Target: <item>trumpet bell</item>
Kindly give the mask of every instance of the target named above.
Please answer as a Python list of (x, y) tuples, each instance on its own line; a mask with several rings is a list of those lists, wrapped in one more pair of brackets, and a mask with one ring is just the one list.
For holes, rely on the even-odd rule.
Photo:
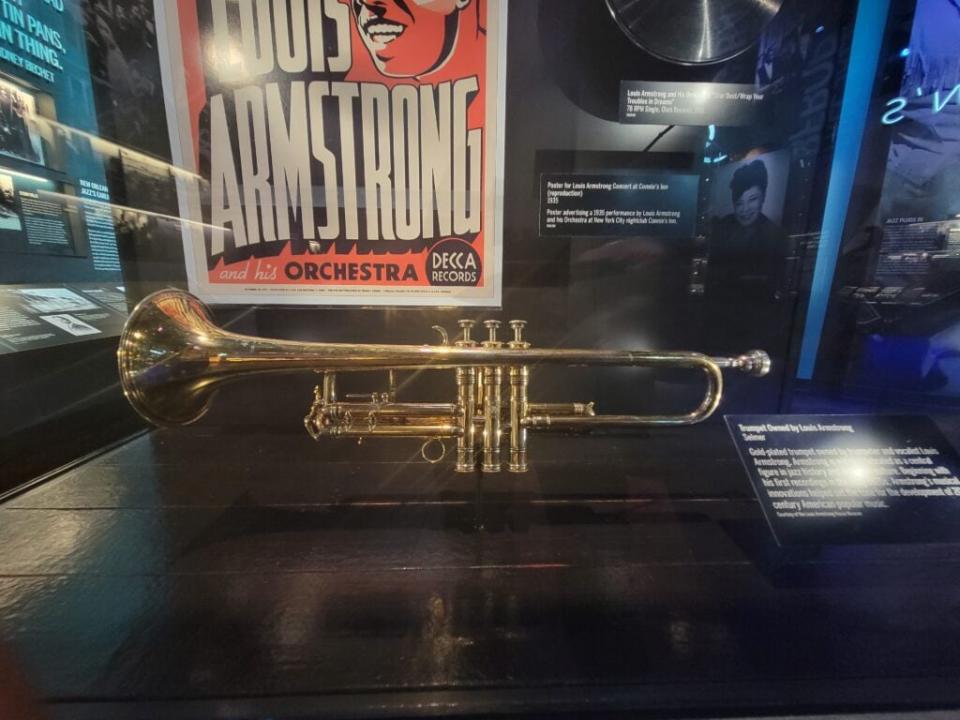
[(214, 339), (222, 332), (214, 325), (208, 306), (193, 296), (173, 288), (153, 293), (142, 300), (131, 313), (121, 336), (117, 355), (120, 379), (125, 396), (140, 416), (152, 423), (163, 427), (190, 424), (200, 419), (207, 411), (215, 389), (211, 387), (213, 379), (204, 374)]

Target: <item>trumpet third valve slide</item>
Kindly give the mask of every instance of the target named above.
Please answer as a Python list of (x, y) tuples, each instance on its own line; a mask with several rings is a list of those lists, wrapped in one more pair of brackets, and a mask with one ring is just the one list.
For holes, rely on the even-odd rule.
[[(183, 291), (168, 288), (148, 296), (131, 313), (120, 340), (117, 363), (125, 396), (141, 416), (159, 426), (186, 425), (202, 418), (219, 386), (249, 375), (314, 371), (324, 375), (303, 424), (314, 439), (337, 438), (411, 437), (423, 439), (422, 456), (436, 463), (447, 453), (427, 450), (448, 439), (456, 443), (455, 471), (499, 473), (503, 464), (503, 444), (508, 443), (507, 471), (521, 473), (528, 469), (528, 439), (531, 433), (659, 426), (686, 426), (707, 420), (717, 409), (723, 397), (723, 371), (739, 371), (759, 378), (770, 373), (770, 357), (760, 349), (732, 357), (711, 357), (693, 352), (667, 352), (537, 348), (524, 339), (525, 321), (510, 320), (511, 340), (499, 340), (500, 320), (485, 320), (486, 339), (474, 340), (475, 321), (460, 320), (460, 336), (451, 344), (444, 329), (435, 327), (442, 339), (439, 345), (317, 343), (260, 338), (232, 333), (215, 325), (207, 308), (199, 299)], [(533, 403), (529, 398), (531, 367), (542, 366), (682, 368), (701, 372), (706, 382), (702, 400), (695, 408), (669, 415), (606, 415), (597, 413), (593, 403)], [(455, 394), (451, 403), (421, 403), (397, 400), (396, 372), (404, 370), (453, 370)], [(364, 395), (342, 395), (338, 391), (339, 373), (386, 371), (388, 379), (386, 391)], [(509, 394), (504, 404), (504, 383), (509, 383)]]

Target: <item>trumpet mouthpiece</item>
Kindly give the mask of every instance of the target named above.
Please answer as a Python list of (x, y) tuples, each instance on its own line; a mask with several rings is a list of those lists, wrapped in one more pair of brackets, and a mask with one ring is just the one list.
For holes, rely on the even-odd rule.
[(764, 377), (768, 375), (772, 368), (772, 361), (769, 355), (765, 351), (759, 350), (752, 350), (737, 358), (737, 365), (741, 371), (753, 377)]

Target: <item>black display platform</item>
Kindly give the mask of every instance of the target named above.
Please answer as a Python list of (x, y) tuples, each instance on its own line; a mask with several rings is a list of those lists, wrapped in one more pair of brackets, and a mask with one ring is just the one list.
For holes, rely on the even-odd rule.
[(0, 509), (0, 631), (58, 718), (250, 718), (482, 716), (518, 713), (555, 716), (562, 711), (701, 715), (960, 708), (960, 548), (953, 546), (777, 548), (725, 430), (720, 423), (638, 437), (532, 439), (533, 473), (484, 477), (479, 497), (476, 478), (405, 459), (418, 453), (414, 443), (316, 444), (298, 433), (236, 428), (228, 434), (207, 426), (150, 433), (8, 501)]

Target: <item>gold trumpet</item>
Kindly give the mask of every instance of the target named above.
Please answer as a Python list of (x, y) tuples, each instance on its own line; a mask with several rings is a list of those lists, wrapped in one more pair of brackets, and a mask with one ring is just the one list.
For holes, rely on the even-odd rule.
[[(231, 333), (215, 325), (205, 304), (189, 293), (170, 288), (148, 296), (132, 311), (121, 337), (118, 352), (120, 378), (126, 397), (142, 418), (162, 426), (192, 424), (204, 415), (216, 390), (224, 383), (255, 373), (321, 372), (324, 377), (304, 422), (312, 438), (412, 437), (426, 440), (420, 451), (427, 462), (438, 462), (446, 455), (443, 439), (456, 439), (456, 471), (473, 473), (479, 462), (484, 472), (500, 472), (503, 439), (509, 437), (508, 471), (518, 473), (527, 472), (528, 434), (534, 432), (692, 425), (708, 418), (717, 410), (723, 395), (723, 370), (737, 370), (760, 378), (770, 372), (770, 358), (764, 351), (752, 351), (737, 357), (712, 358), (696, 353), (532, 348), (523, 336), (525, 321), (510, 320), (513, 338), (505, 343), (497, 339), (500, 321), (486, 320), (487, 340), (478, 343), (471, 337), (475, 322), (460, 320), (461, 337), (451, 344), (443, 328), (435, 326), (442, 339), (439, 346), (315, 343), (260, 338)], [(598, 415), (593, 403), (539, 404), (528, 401), (530, 367), (545, 364), (576, 366), (679, 368), (703, 371), (707, 386), (700, 405), (688, 413), (672, 415)], [(452, 403), (410, 403), (397, 401), (396, 370), (455, 370), (456, 401)], [(362, 371), (388, 371), (387, 391), (366, 396), (338, 398), (337, 373)], [(509, 399), (505, 404), (502, 390), (506, 378), (509, 383)]]

